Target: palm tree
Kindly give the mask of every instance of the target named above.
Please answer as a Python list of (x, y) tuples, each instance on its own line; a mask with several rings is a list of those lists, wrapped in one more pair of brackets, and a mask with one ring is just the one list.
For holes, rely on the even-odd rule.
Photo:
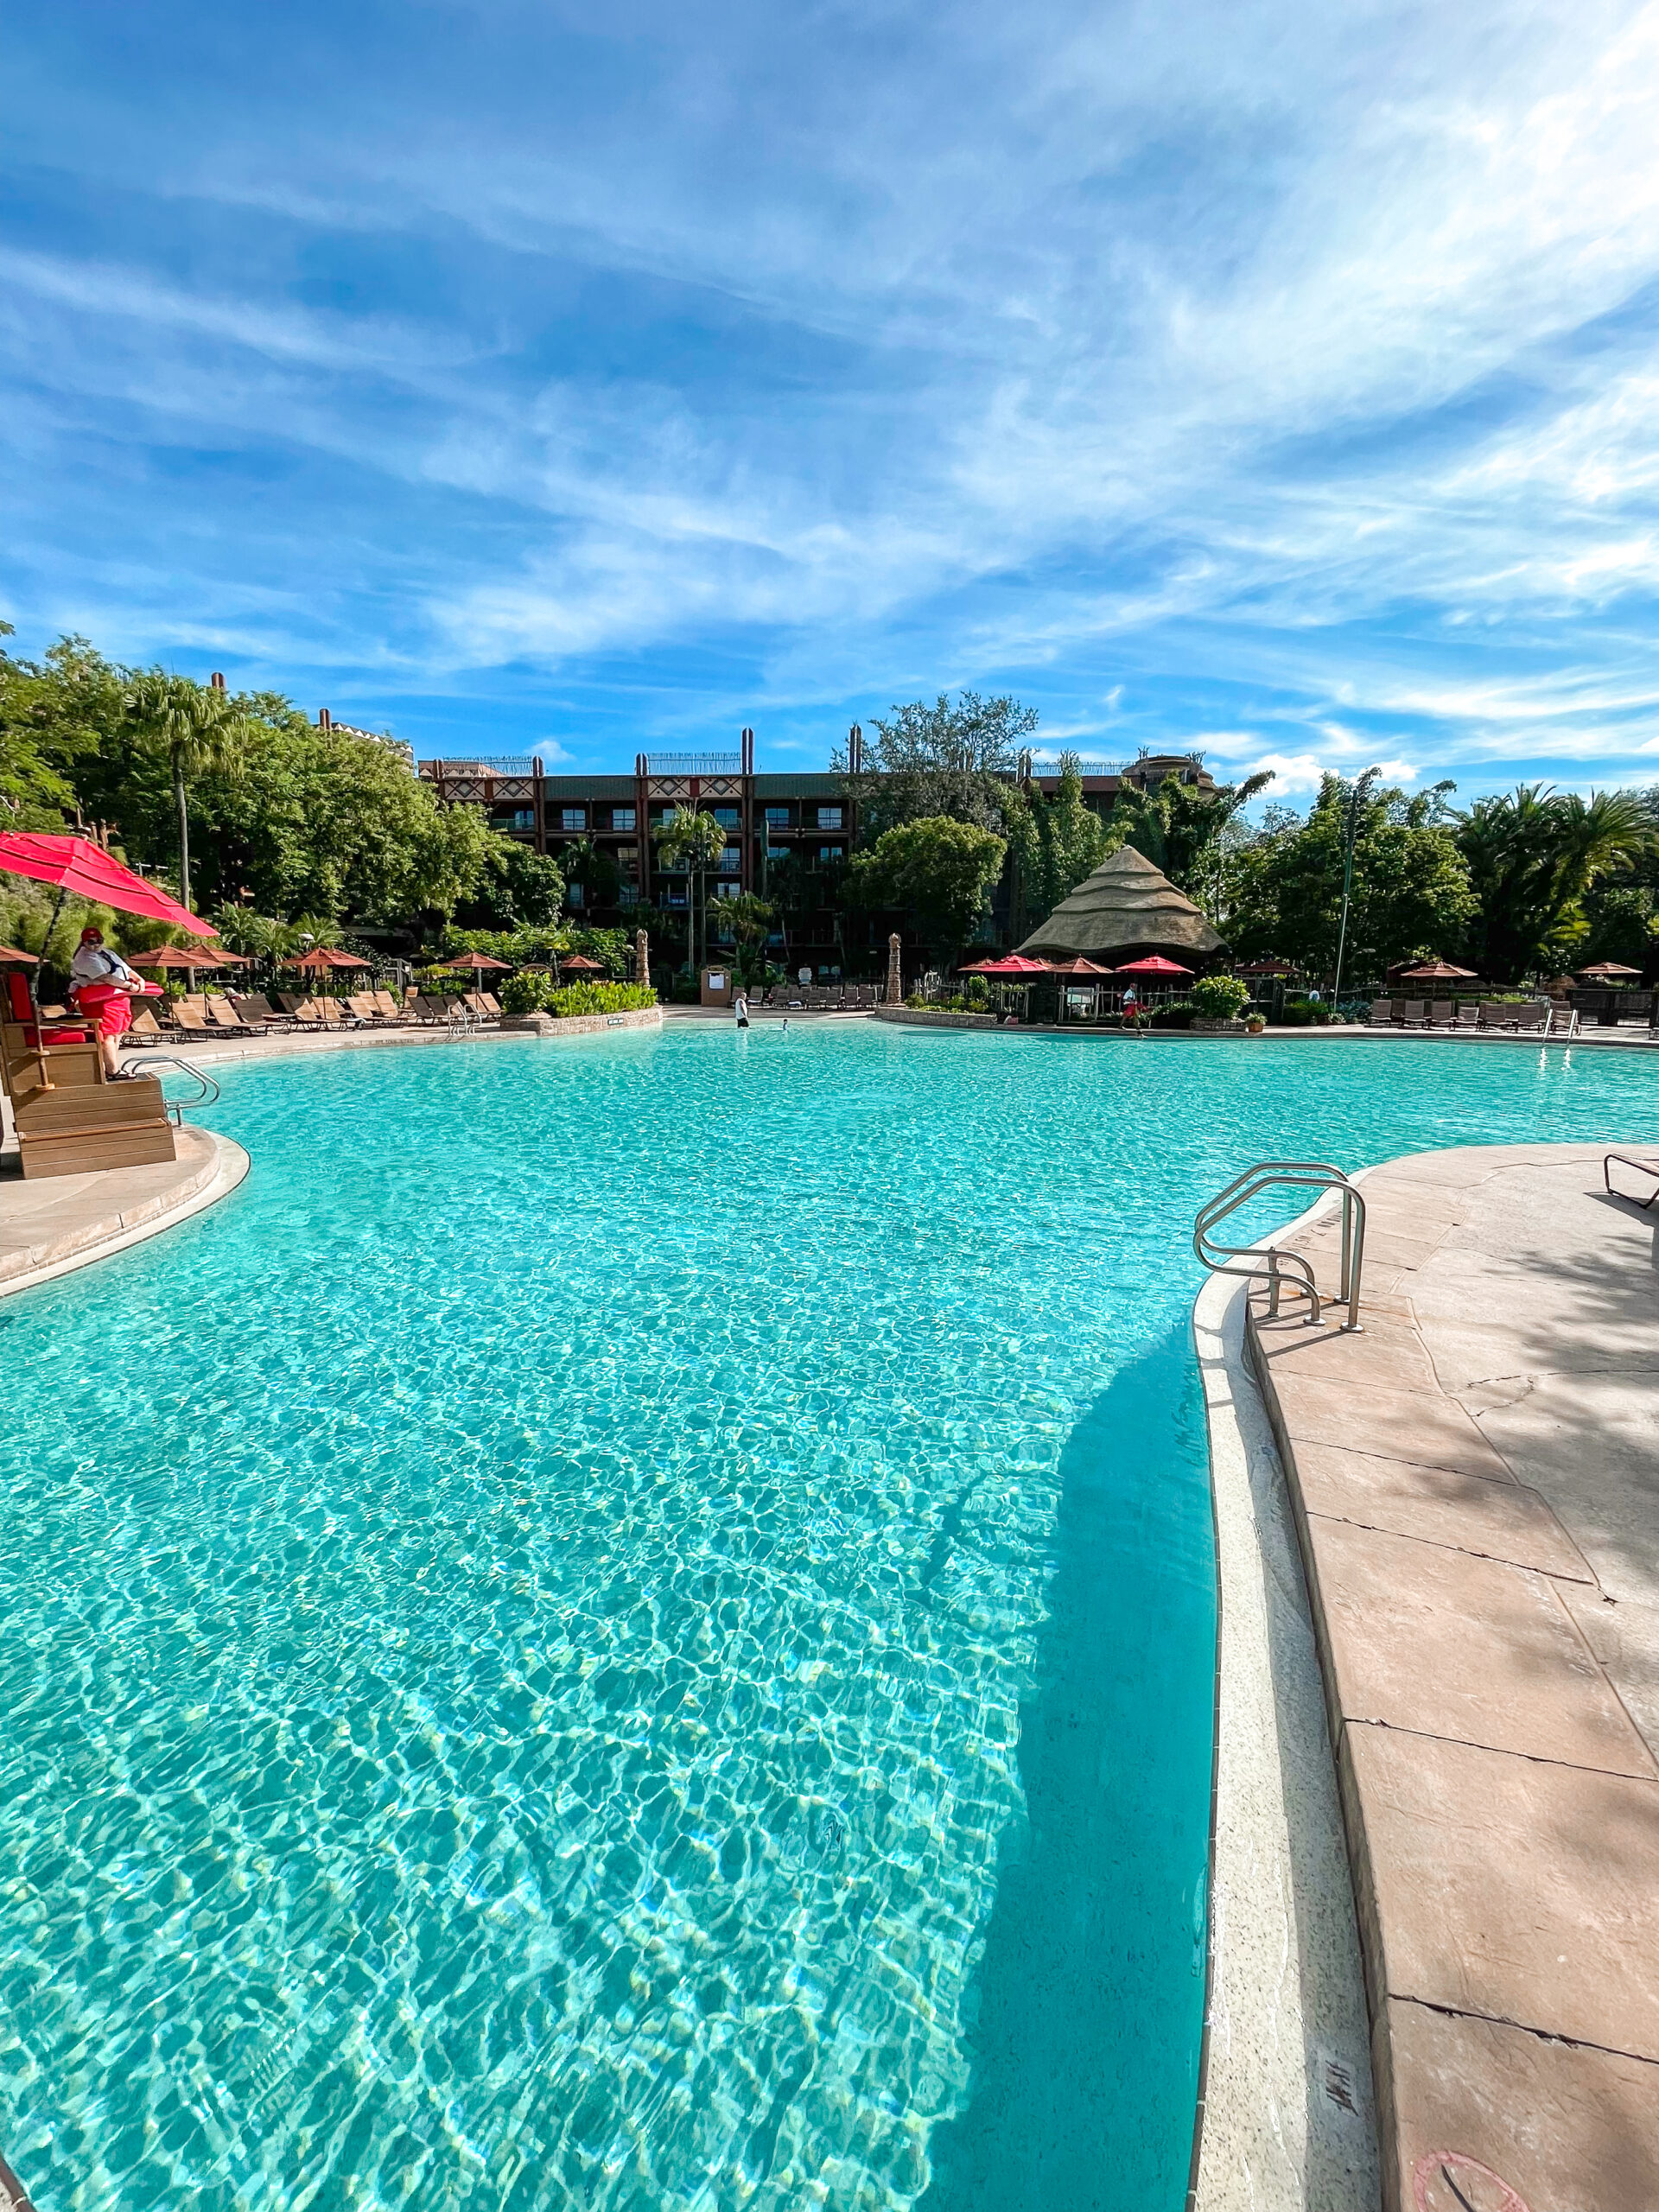
[(242, 704), (218, 686), (207, 687), (156, 668), (137, 677), (126, 697), (126, 712), (145, 742), (167, 753), (177, 817), (180, 899), (188, 907), (191, 902), (190, 865), (187, 779), (206, 772), (234, 770), (249, 721)]
[(656, 833), (662, 857), (671, 865), (683, 861), (689, 871), (691, 906), (687, 946), (694, 968), (701, 965), (704, 947), (696, 928), (697, 884), (724, 850), (727, 833), (721, 824), (709, 814), (682, 804), (660, 825)]
[(1595, 882), (1625, 872), (1656, 846), (1655, 825), (1644, 799), (1631, 792), (1597, 792), (1587, 801), (1576, 794), (1558, 794), (1542, 784), (1518, 785), (1514, 793), (1479, 799), (1457, 819), (1459, 843), (1467, 862), (1484, 925), (1482, 965), (1490, 981), (1515, 982), (1553, 952), (1559, 956), (1584, 931), (1580, 902)]

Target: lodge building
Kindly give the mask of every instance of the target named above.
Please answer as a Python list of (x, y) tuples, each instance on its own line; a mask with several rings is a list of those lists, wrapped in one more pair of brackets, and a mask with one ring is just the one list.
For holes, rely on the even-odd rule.
[[(480, 806), (495, 830), (563, 861), (576, 844), (605, 860), (596, 886), (569, 880), (566, 904), (595, 926), (626, 925), (640, 904), (673, 912), (689, 904), (688, 872), (665, 863), (655, 844), (656, 832), (679, 806), (694, 806), (714, 816), (727, 830), (727, 843), (708, 887), (773, 898), (789, 886), (788, 957), (828, 972), (864, 972), (873, 957), (871, 945), (846, 942), (839, 881), (858, 833), (855, 804), (836, 771), (757, 772), (753, 733), (745, 728), (736, 752), (637, 754), (632, 774), (547, 774), (540, 757), (427, 760), (417, 770), (442, 803)], [(1105, 818), (1125, 785), (1145, 788), (1172, 775), (1205, 790), (1216, 787), (1208, 770), (1192, 755), (1143, 755), (1122, 767), (1084, 762), (1084, 802)], [(1033, 791), (1052, 796), (1060, 779), (1027, 753), (1020, 757), (1019, 778)], [(856, 725), (849, 735), (849, 760), (855, 769), (862, 765), (862, 734)]]

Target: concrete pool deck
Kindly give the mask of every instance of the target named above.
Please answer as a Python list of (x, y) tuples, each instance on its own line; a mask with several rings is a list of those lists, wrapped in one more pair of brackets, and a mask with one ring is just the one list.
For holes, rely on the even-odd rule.
[(248, 1154), (232, 1141), (186, 1124), (175, 1132), (177, 1157), (172, 1162), (25, 1180), (17, 1168), (15, 1152), (0, 1161), (10, 1173), (0, 1173), (0, 1299), (82, 1267), (159, 1233), (226, 1196), (249, 1173)]
[[(1286, 1473), (1306, 1574), (1352, 1876), (1370, 2025), (1382, 2193), (1389, 2212), (1631, 2212), (1659, 2202), (1659, 1217), (1602, 1191), (1603, 1146), (1509, 1146), (1414, 1155), (1370, 1172), (1361, 1183), (1370, 1211), (1360, 1335), (1268, 1315), (1253, 1298), (1248, 1344)], [(1282, 1240), (1334, 1276), (1337, 1228), (1327, 1207)]]

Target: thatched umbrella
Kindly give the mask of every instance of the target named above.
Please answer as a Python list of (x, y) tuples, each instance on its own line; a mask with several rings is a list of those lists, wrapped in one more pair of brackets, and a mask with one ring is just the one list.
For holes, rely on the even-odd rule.
[(1183, 953), (1202, 958), (1224, 950), (1224, 941), (1199, 909), (1133, 847), (1123, 846), (1092, 873), (1019, 948), (1020, 952), (1051, 960), (1077, 956), (1097, 957), (1117, 968), (1137, 954)]

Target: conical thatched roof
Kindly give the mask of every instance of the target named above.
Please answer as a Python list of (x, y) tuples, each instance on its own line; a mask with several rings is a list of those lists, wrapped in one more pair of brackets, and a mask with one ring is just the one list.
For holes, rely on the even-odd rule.
[(1081, 955), (1117, 965), (1142, 954), (1160, 953), (1174, 957), (1208, 957), (1224, 950), (1224, 941), (1196, 906), (1176, 889), (1154, 865), (1132, 847), (1125, 845), (1095, 870), (1018, 949), (1022, 953), (1052, 958)]

